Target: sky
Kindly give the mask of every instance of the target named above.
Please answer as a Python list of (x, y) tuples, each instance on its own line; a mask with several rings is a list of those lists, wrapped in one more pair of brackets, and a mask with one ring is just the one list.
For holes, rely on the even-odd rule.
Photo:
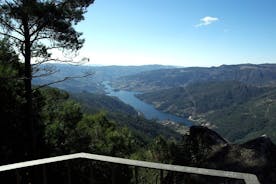
[(256, 64), (265, 63), (276, 63), (276, 0), (169, 0), (95, 0), (94, 4), (89, 7), (84, 20), (76, 26), (77, 31), (83, 32), (83, 37), (86, 41), (79, 54), (80, 56), (89, 58), (90, 64), (101, 65), (135, 65), (156, 64), (182, 66), (218, 66), (224, 64), (233, 64), (252, 63)]

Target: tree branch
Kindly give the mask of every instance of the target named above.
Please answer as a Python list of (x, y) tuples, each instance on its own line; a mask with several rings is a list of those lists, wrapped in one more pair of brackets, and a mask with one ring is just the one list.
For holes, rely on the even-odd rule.
[(24, 36), (24, 34), (19, 31), (11, 25), (5, 21), (5, 20), (0, 17), (0, 20), (1, 24), (2, 24), (7, 27), (9, 27), (7, 28), (21, 35), (22, 36)]
[(0, 33), (0, 34), (8, 37), (16, 40), (22, 43), (23, 43), (23, 40), (20, 39), (10, 34), (5, 33), (1, 32)]
[(66, 77), (60, 80), (55, 81), (45, 84), (39, 86), (34, 89), (37, 90), (42, 88), (47, 87), (54, 84), (66, 81), (67, 80), (69, 80), (77, 78), (84, 78), (92, 75), (95, 73), (88, 73), (90, 74), (86, 74), (82, 76), (67, 77)]
[(37, 62), (31, 65), (33, 66), (34, 66), (34, 67), (42, 64), (48, 62), (48, 61), (43, 60), (38, 62)]
[(50, 36), (39, 36), (38, 32), (37, 35), (30, 41), (33, 43), (36, 41), (45, 39), (49, 39), (52, 37)]
[[(56, 73), (59, 71), (50, 71), (52, 72), (45, 73), (38, 75), (34, 76), (33, 74), (32, 78), (34, 78), (45, 77)], [(38, 71), (37, 70), (37, 72), (38, 72)]]

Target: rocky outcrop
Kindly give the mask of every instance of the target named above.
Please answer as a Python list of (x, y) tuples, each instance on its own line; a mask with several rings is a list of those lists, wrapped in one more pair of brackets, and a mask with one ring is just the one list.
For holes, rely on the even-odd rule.
[[(232, 144), (228, 142), (215, 132), (205, 127), (197, 126), (190, 127), (190, 135), (185, 136), (182, 143), (179, 147), (179, 151), (176, 156), (174, 164), (181, 165), (188, 165), (192, 166), (238, 172), (251, 173), (256, 175), (262, 184), (276, 184), (276, 147), (268, 137), (264, 136), (255, 139), (242, 144)], [(188, 183), (199, 184), (203, 183), (206, 184), (225, 183), (230, 184), (243, 183), (242, 181), (227, 179), (223, 179), (196, 175), (178, 174), (176, 181)], [(167, 178), (169, 182), (170, 173)]]

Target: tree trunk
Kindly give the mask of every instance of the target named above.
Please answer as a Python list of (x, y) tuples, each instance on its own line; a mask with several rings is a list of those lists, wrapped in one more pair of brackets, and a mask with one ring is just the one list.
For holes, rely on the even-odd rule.
[[(22, 21), (24, 32), (24, 74), (25, 96), (26, 104), (25, 108), (26, 112), (26, 116), (25, 120), (27, 131), (25, 147), (25, 155), (27, 160), (32, 160), (36, 158), (37, 157), (36, 142), (35, 126), (34, 121), (33, 103), (32, 82), (32, 76), (31, 55), (31, 39), (29, 25), (29, 17), (27, 12), (23, 17)], [(31, 168), (26, 171), (26, 174), (29, 173), (28, 176), (23, 177), (23, 182), (21, 183), (37, 183), (37, 169), (33, 168)], [(23, 3), (23, 8), (28, 6), (28, 0), (24, 0)]]
[[(29, 135), (26, 135), (31, 139), (27, 141), (32, 141), (27, 144), (31, 145), (30, 150), (27, 151), (31, 154), (28, 154), (29, 157), (33, 157), (35, 153), (35, 146), (34, 137), (35, 139), (34, 133), (34, 129), (33, 114), (33, 110), (32, 106), (33, 102), (32, 92), (31, 71), (30, 58), (26, 56), (25, 59), (25, 80), (24, 78), (25, 90), (26, 108), (26, 123), (29, 125), (26, 125), (28, 128)], [(29, 49), (24, 49), (27, 50)]]
[(26, 136), (30, 137), (29, 144), (30, 145), (31, 145), (28, 150), (28, 157), (34, 159), (36, 155), (36, 138), (34, 130), (34, 120), (33, 115), (34, 117), (33, 110), (33, 105), (32, 84), (32, 76), (31, 55), (31, 49), (30, 32), (28, 24), (28, 18), (27, 14), (23, 20), (24, 32), (24, 39), (25, 37), (24, 46), (25, 46), (24, 51), (24, 60), (25, 58), (24, 65), (24, 79), (25, 89), (26, 109), (26, 121), (28, 128), (29, 135)]

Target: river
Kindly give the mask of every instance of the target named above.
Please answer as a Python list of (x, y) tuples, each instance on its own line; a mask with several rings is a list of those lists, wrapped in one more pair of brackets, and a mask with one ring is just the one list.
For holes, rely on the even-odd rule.
[(125, 103), (130, 105), (131, 106), (139, 112), (143, 113), (144, 116), (148, 119), (167, 120), (183, 124), (187, 126), (191, 126), (193, 123), (184, 118), (173, 115), (174, 114), (165, 113), (156, 109), (153, 105), (144, 102), (139, 99), (134, 95), (139, 94), (139, 92), (128, 91), (120, 90), (115, 90), (110, 86), (108, 81), (106, 81), (102, 83), (105, 87), (105, 92), (110, 96), (114, 96), (118, 98)]

